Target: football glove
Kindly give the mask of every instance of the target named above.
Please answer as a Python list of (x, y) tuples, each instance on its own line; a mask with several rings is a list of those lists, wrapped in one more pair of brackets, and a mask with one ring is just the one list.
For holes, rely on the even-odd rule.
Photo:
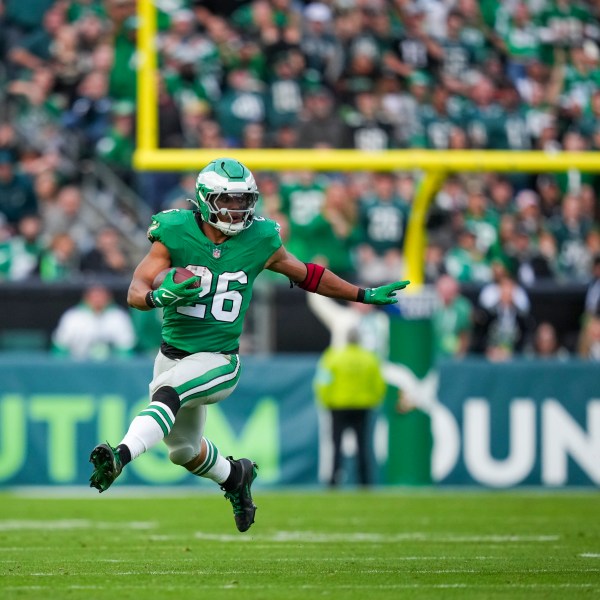
[(199, 294), (203, 289), (200, 287), (189, 287), (200, 281), (200, 277), (194, 277), (176, 284), (173, 278), (176, 271), (174, 267), (165, 277), (162, 283), (157, 289), (152, 292), (152, 300), (156, 307), (162, 308), (168, 306), (186, 306), (196, 304), (198, 300)]
[(398, 300), (395, 296), (394, 292), (401, 290), (408, 286), (410, 282), (409, 280), (403, 280), (405, 281), (396, 282), (375, 288), (366, 288), (363, 303), (368, 304), (383, 305), (394, 304), (398, 302)]

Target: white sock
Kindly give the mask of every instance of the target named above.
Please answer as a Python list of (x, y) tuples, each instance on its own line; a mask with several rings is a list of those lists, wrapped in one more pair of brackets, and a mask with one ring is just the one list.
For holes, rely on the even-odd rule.
[(193, 471), (193, 474), (199, 476), (211, 479), (219, 484), (225, 482), (231, 471), (231, 465), (229, 461), (220, 454), (216, 446), (207, 438), (203, 438), (206, 449), (206, 456), (204, 461), (198, 468)]
[(153, 402), (134, 419), (130, 425), (127, 433), (121, 442), (129, 448), (132, 460), (157, 444), (171, 431), (175, 418), (170, 409), (162, 403)]

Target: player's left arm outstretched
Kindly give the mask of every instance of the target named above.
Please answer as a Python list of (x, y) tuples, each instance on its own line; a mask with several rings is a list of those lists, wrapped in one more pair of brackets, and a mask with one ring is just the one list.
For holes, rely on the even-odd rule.
[(283, 274), (304, 290), (336, 299), (381, 305), (394, 304), (398, 301), (394, 293), (403, 289), (411, 282), (407, 280), (395, 282), (375, 288), (361, 288), (343, 279), (328, 269), (313, 263), (304, 263), (298, 259), (281, 246), (266, 263), (265, 268), (272, 271)]

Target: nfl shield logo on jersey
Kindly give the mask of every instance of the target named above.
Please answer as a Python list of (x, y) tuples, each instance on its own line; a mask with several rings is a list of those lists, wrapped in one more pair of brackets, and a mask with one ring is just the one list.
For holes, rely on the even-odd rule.
[(212, 253), (214, 258), (219, 259), (221, 255), (221, 251), (220, 248), (213, 248), (213, 252)]

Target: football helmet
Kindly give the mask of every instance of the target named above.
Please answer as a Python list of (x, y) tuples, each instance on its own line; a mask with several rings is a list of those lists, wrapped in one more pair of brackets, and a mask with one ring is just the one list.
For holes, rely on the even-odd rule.
[(252, 173), (239, 161), (229, 158), (219, 158), (208, 164), (199, 174), (196, 181), (196, 199), (189, 199), (196, 207), (205, 221), (228, 236), (234, 236), (251, 226), (259, 193)]

